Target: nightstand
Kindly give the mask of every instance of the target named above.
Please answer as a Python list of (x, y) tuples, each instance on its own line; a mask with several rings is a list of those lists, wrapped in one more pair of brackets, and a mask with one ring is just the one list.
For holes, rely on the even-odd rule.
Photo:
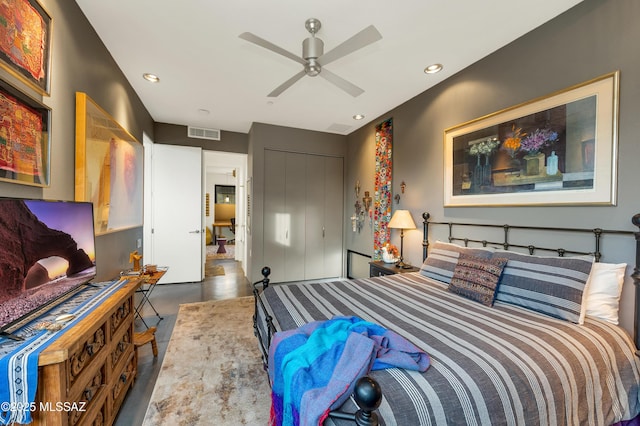
[(396, 265), (392, 263), (386, 263), (382, 261), (373, 261), (369, 262), (370, 266), (370, 277), (390, 275), (401, 273), (415, 272), (419, 271), (419, 268), (413, 266), (410, 268), (402, 268), (396, 267)]

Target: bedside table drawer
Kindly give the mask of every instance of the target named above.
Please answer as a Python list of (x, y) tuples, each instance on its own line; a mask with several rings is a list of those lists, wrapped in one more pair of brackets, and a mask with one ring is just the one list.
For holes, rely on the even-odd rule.
[[(378, 266), (371, 262), (370, 267), (370, 277), (380, 276), (391, 275), (397, 273), (393, 271), (386, 268), (383, 268)], [(395, 267), (392, 263), (391, 266), (392, 268), (396, 268)]]

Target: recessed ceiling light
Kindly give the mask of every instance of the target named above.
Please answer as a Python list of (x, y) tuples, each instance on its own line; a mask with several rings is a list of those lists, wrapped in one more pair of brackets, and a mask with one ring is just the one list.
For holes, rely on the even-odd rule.
[(197, 110), (199, 114), (205, 116), (210, 114), (210, 111), (206, 109), (205, 109), (202, 108)]
[(443, 65), (441, 64), (433, 64), (429, 66), (428, 66), (424, 69), (424, 73), (431, 74), (437, 73), (443, 69)]
[(160, 81), (160, 79), (157, 75), (150, 73), (144, 73), (143, 76), (144, 79), (151, 82), (156, 83)]
[(360, 120), (364, 119), (365, 116), (362, 114), (357, 114), (353, 116), (353, 119), (356, 120)]

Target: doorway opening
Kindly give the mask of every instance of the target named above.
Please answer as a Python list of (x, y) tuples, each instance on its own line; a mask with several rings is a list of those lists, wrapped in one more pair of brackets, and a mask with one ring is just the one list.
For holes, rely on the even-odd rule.
[(205, 249), (208, 255), (219, 251), (221, 247), (223, 252), (240, 262), (246, 274), (246, 223), (247, 201), (246, 186), (247, 166), (247, 155), (203, 150), (204, 196), (205, 201), (203, 223), (205, 227), (207, 236)]

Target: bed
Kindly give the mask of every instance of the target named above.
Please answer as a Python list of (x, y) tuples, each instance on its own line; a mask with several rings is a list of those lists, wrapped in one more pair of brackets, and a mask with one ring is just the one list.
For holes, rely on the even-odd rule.
[[(637, 325), (632, 339), (622, 328), (616, 325), (609, 306), (598, 312), (598, 306), (587, 315), (581, 305), (585, 285), (596, 286), (591, 264), (602, 256), (601, 241), (606, 234), (634, 234), (628, 231), (610, 231), (599, 229), (562, 229), (566, 231), (593, 235), (593, 249), (571, 250), (509, 243), (509, 233), (514, 227), (503, 225), (504, 237), (498, 241), (455, 236), (454, 230), (463, 227), (494, 227), (498, 226), (431, 222), (424, 213), (424, 262), (420, 272), (331, 282), (269, 285), (268, 268), (263, 269), (265, 278), (254, 285), (255, 307), (254, 326), (266, 363), (274, 332), (296, 329), (309, 322), (330, 319), (337, 315), (353, 315), (399, 333), (429, 355), (432, 365), (423, 373), (394, 368), (372, 371), (366, 384), (382, 391), (375, 401), (360, 401), (361, 411), (351, 397), (326, 420), (324, 424), (351, 424), (343, 413), (358, 413), (358, 424), (409, 425), (535, 424), (564, 425), (591, 424), (598, 425), (625, 424), (640, 414), (640, 360), (635, 352), (638, 339)], [(465, 268), (486, 269), (486, 262), (501, 265), (494, 296), (488, 296), (486, 287), (477, 294), (471, 291), (478, 286), (465, 286)], [(448, 241), (429, 242), (429, 226), (442, 225), (449, 228)], [(530, 231), (558, 232), (558, 228), (520, 227)], [(637, 263), (632, 275), (638, 294), (639, 271)], [(600, 264), (599, 271), (615, 266), (619, 277), (620, 265)], [(633, 218), (633, 224), (640, 227), (640, 214)], [(544, 255), (540, 251), (555, 251), (556, 257)]]

